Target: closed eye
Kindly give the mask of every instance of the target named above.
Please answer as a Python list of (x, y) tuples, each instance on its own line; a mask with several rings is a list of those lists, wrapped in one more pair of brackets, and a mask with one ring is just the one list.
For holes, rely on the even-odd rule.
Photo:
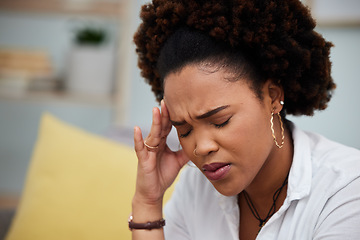
[(232, 117), (229, 118), (224, 122), (220, 124), (215, 124), (213, 125), (217, 128), (221, 128), (227, 125), (229, 122), (231, 118)]
[(179, 134), (180, 139), (181, 138), (184, 138), (188, 136), (191, 132), (191, 128), (189, 131), (184, 134)]
[[(213, 125), (217, 128), (221, 128), (227, 125), (229, 122), (231, 118), (230, 116), (227, 120), (219, 124), (217, 124), (213, 123)], [(185, 137), (189, 136), (192, 131), (192, 129), (189, 129), (186, 133), (182, 134), (179, 133), (179, 137), (181, 138), (185, 138)]]

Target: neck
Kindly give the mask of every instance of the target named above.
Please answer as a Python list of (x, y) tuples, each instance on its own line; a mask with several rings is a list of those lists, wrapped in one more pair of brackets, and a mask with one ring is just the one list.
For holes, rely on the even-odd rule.
[[(250, 197), (253, 202), (255, 206), (264, 206), (264, 210), (268, 210), (268, 206), (272, 204), (273, 200), (273, 196), (277, 189), (281, 187), (285, 179), (288, 175), (291, 166), (293, 155), (293, 143), (290, 132), (286, 127), (285, 134), (285, 140), (284, 147), (280, 149), (278, 147), (274, 146), (268, 158), (263, 166), (257, 175), (249, 186), (245, 190)], [(286, 193), (286, 186), (281, 194), (280, 199), (284, 200)]]

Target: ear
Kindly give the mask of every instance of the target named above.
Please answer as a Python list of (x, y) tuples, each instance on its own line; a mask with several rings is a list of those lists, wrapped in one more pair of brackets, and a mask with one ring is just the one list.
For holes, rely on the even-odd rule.
[(284, 93), (283, 89), (281, 85), (277, 84), (272, 80), (268, 80), (265, 84), (266, 87), (267, 85), (267, 88), (271, 102), (272, 110), (275, 114), (281, 111), (283, 107), (284, 101)]

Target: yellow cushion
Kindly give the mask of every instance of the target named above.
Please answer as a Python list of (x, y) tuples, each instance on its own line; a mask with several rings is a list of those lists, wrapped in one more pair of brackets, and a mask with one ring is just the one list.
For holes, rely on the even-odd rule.
[[(38, 138), (28, 172), (26, 183), (18, 210), (6, 239), (11, 240), (69, 240), (130, 239), (131, 234), (127, 226), (127, 219), (131, 211), (131, 202), (135, 187), (137, 159), (133, 149), (89, 133), (61, 121), (46, 113), (42, 118)], [(167, 192), (166, 200), (171, 195), (172, 189)]]

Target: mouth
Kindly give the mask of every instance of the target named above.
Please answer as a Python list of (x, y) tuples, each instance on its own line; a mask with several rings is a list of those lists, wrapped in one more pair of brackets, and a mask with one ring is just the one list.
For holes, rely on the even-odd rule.
[(202, 167), (202, 170), (206, 177), (211, 181), (216, 181), (224, 179), (231, 168), (231, 164), (229, 163), (213, 163), (211, 164), (207, 164)]

